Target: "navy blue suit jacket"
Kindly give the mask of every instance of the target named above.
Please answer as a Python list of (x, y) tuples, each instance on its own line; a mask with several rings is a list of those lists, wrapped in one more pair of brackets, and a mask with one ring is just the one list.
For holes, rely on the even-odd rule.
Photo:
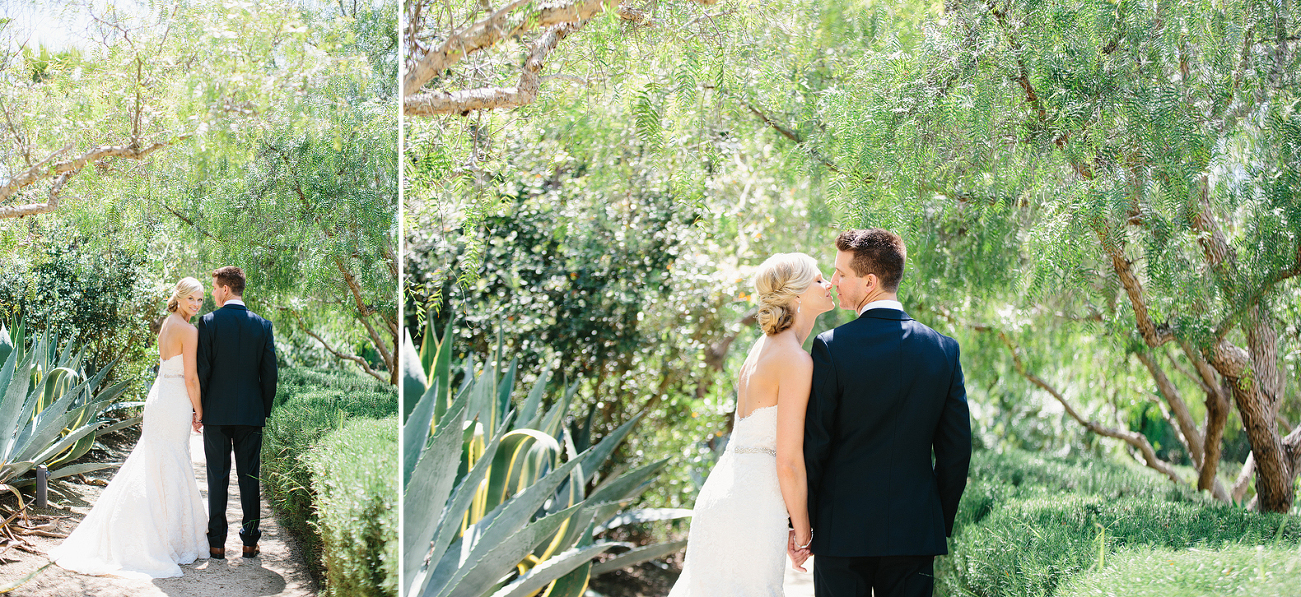
[(201, 389), (201, 399), (204, 410), (203, 421), (205, 425), (240, 425), (263, 426), (271, 411), (277, 384), (277, 369), (272, 324), (239, 304), (228, 304), (198, 319), (197, 372)]
[(843, 557), (919, 556), (947, 554), (946, 536), (951, 534), (961, 494), (965, 488), (972, 448), (969, 415), (957, 343), (895, 309), (878, 308), (865, 311), (858, 319), (817, 336), (810, 351), (815, 366), (806, 417), (804, 446), (809, 492), (808, 506), (814, 533), (811, 549), (815, 554)]

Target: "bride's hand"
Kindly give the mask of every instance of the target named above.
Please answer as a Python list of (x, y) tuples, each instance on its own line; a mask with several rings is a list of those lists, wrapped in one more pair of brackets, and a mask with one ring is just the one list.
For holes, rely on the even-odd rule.
[(192, 426), (193, 430), (197, 433), (202, 433), (202, 413), (197, 411), (193, 413), (192, 420)]
[(792, 563), (793, 568), (801, 572), (807, 572), (803, 565), (810, 555), (810, 551), (807, 548), (801, 549), (797, 546), (801, 545), (796, 543), (796, 531), (790, 530), (788, 537), (788, 542), (787, 551)]

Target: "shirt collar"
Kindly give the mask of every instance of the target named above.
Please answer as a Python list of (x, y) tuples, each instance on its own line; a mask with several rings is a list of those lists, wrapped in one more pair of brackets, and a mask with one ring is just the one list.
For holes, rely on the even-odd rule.
[(240, 299), (228, 299), (222, 306), (233, 305), (246, 306), (244, 302)]
[(860, 316), (867, 311), (872, 309), (881, 308), (895, 309), (903, 312), (903, 307), (900, 301), (894, 300), (884, 299), (882, 300), (877, 300), (869, 303), (859, 310), (858, 315)]

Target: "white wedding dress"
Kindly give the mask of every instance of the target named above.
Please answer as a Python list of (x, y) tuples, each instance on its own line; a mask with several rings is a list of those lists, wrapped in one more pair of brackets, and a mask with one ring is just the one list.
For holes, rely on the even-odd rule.
[(183, 356), (179, 354), (163, 362), (145, 403), (142, 433), (138, 443), (81, 524), (57, 547), (49, 553), (50, 560), (63, 568), (90, 575), (111, 575), (140, 579), (182, 576), (179, 564), (187, 564), (207, 556), (206, 511), (194, 474), (190, 451), (190, 437), (192, 408), (184, 382)]
[(749, 416), (737, 419), (728, 445), (700, 491), (694, 506), (683, 570), (668, 597), (782, 597), (788, 529), (786, 508), (780, 491), (775, 460), (777, 409), (775, 405), (754, 410)]

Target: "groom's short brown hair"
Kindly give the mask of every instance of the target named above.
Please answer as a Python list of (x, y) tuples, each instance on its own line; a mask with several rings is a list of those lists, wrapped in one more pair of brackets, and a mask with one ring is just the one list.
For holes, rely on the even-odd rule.
[(238, 296), (242, 296), (245, 288), (246, 280), (245, 274), (241, 268), (234, 266), (224, 266), (213, 271), (212, 276), (218, 286), (228, 286), (233, 293)]
[(893, 292), (897, 290), (903, 276), (906, 257), (906, 248), (901, 237), (887, 230), (879, 228), (843, 231), (836, 239), (837, 250), (852, 253), (850, 266), (860, 278), (871, 274), (877, 275), (884, 289)]

